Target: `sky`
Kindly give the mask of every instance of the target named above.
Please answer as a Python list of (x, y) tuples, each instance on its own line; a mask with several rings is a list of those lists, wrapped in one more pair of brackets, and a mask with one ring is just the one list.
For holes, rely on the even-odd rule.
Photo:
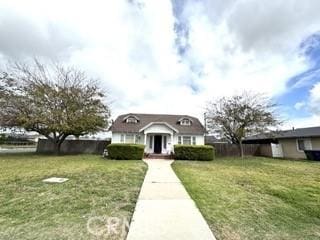
[(320, 0), (279, 0), (275, 1), (245, 0), (132, 0), (103, 1), (93, 0), (88, 1), (62, 0), (49, 1), (41, 0), (0, 0), (0, 68), (10, 61), (28, 61), (35, 56), (45, 61), (58, 61), (64, 64), (78, 67), (86, 71), (90, 77), (99, 79), (108, 96), (112, 111), (112, 119), (121, 114), (130, 112), (147, 113), (188, 114), (202, 119), (206, 102), (221, 97), (241, 93), (243, 90), (268, 94), (279, 106), (279, 112), (284, 122), (281, 128), (320, 126)]

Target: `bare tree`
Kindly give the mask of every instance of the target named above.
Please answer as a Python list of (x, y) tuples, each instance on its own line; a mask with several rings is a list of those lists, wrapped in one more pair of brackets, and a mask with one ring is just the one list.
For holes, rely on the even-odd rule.
[(244, 92), (242, 94), (229, 97), (222, 97), (216, 101), (208, 102), (206, 108), (206, 118), (208, 129), (219, 134), (234, 144), (238, 144), (242, 159), (244, 155), (242, 141), (243, 143), (244, 138), (250, 135), (267, 131), (270, 127), (277, 126), (280, 122), (275, 115), (276, 104), (272, 103), (271, 100), (262, 94), (256, 94)]
[(55, 153), (59, 155), (61, 145), (66, 138), (71, 135), (79, 136), (99, 131), (106, 128), (110, 114), (109, 108), (105, 102), (105, 95), (99, 87), (97, 82), (87, 77), (84, 72), (73, 67), (65, 67), (60, 64), (44, 64), (35, 59), (32, 64), (18, 63), (10, 64), (7, 73), (4, 73), (0, 79), (0, 125), (4, 127), (21, 127), (29, 131), (35, 131), (51, 140), (55, 147)]

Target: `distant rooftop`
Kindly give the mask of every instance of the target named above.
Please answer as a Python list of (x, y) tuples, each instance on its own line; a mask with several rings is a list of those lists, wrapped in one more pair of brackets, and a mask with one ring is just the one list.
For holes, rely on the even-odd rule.
[(251, 136), (246, 138), (246, 142), (248, 140), (257, 140), (272, 139), (291, 138), (311, 137), (320, 137), (320, 126), (318, 127), (300, 128), (288, 130), (278, 131), (274, 131), (267, 133), (259, 134)]

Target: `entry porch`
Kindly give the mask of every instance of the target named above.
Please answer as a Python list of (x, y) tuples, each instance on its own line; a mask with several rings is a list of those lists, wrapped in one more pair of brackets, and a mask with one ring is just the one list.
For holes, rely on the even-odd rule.
[(169, 155), (173, 152), (174, 140), (174, 136), (178, 131), (170, 125), (166, 123), (161, 122), (163, 123), (158, 122), (160, 123), (152, 123), (140, 130), (140, 133), (142, 133), (144, 137), (145, 153), (150, 154), (164, 154)]
[(173, 142), (174, 142), (173, 138), (173, 134), (168, 134), (162, 133), (164, 134), (154, 133), (147, 133), (149, 134), (144, 134), (145, 153), (150, 154), (165, 154), (169, 155), (173, 150)]

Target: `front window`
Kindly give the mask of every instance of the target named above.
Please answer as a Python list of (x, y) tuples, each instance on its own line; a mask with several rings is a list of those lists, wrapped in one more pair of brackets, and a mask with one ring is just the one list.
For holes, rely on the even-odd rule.
[(134, 135), (132, 134), (127, 134), (126, 137), (126, 143), (134, 143)]
[(178, 136), (178, 144), (182, 144), (182, 140), (181, 136)]
[(120, 138), (120, 142), (123, 143), (125, 142), (125, 135), (123, 134), (121, 134)]
[(195, 145), (196, 145), (196, 137), (194, 135), (192, 138), (192, 144)]
[(186, 145), (191, 145), (191, 137), (189, 136), (183, 136), (183, 144)]
[(135, 135), (135, 142), (136, 144), (140, 143), (141, 137), (140, 135)]

